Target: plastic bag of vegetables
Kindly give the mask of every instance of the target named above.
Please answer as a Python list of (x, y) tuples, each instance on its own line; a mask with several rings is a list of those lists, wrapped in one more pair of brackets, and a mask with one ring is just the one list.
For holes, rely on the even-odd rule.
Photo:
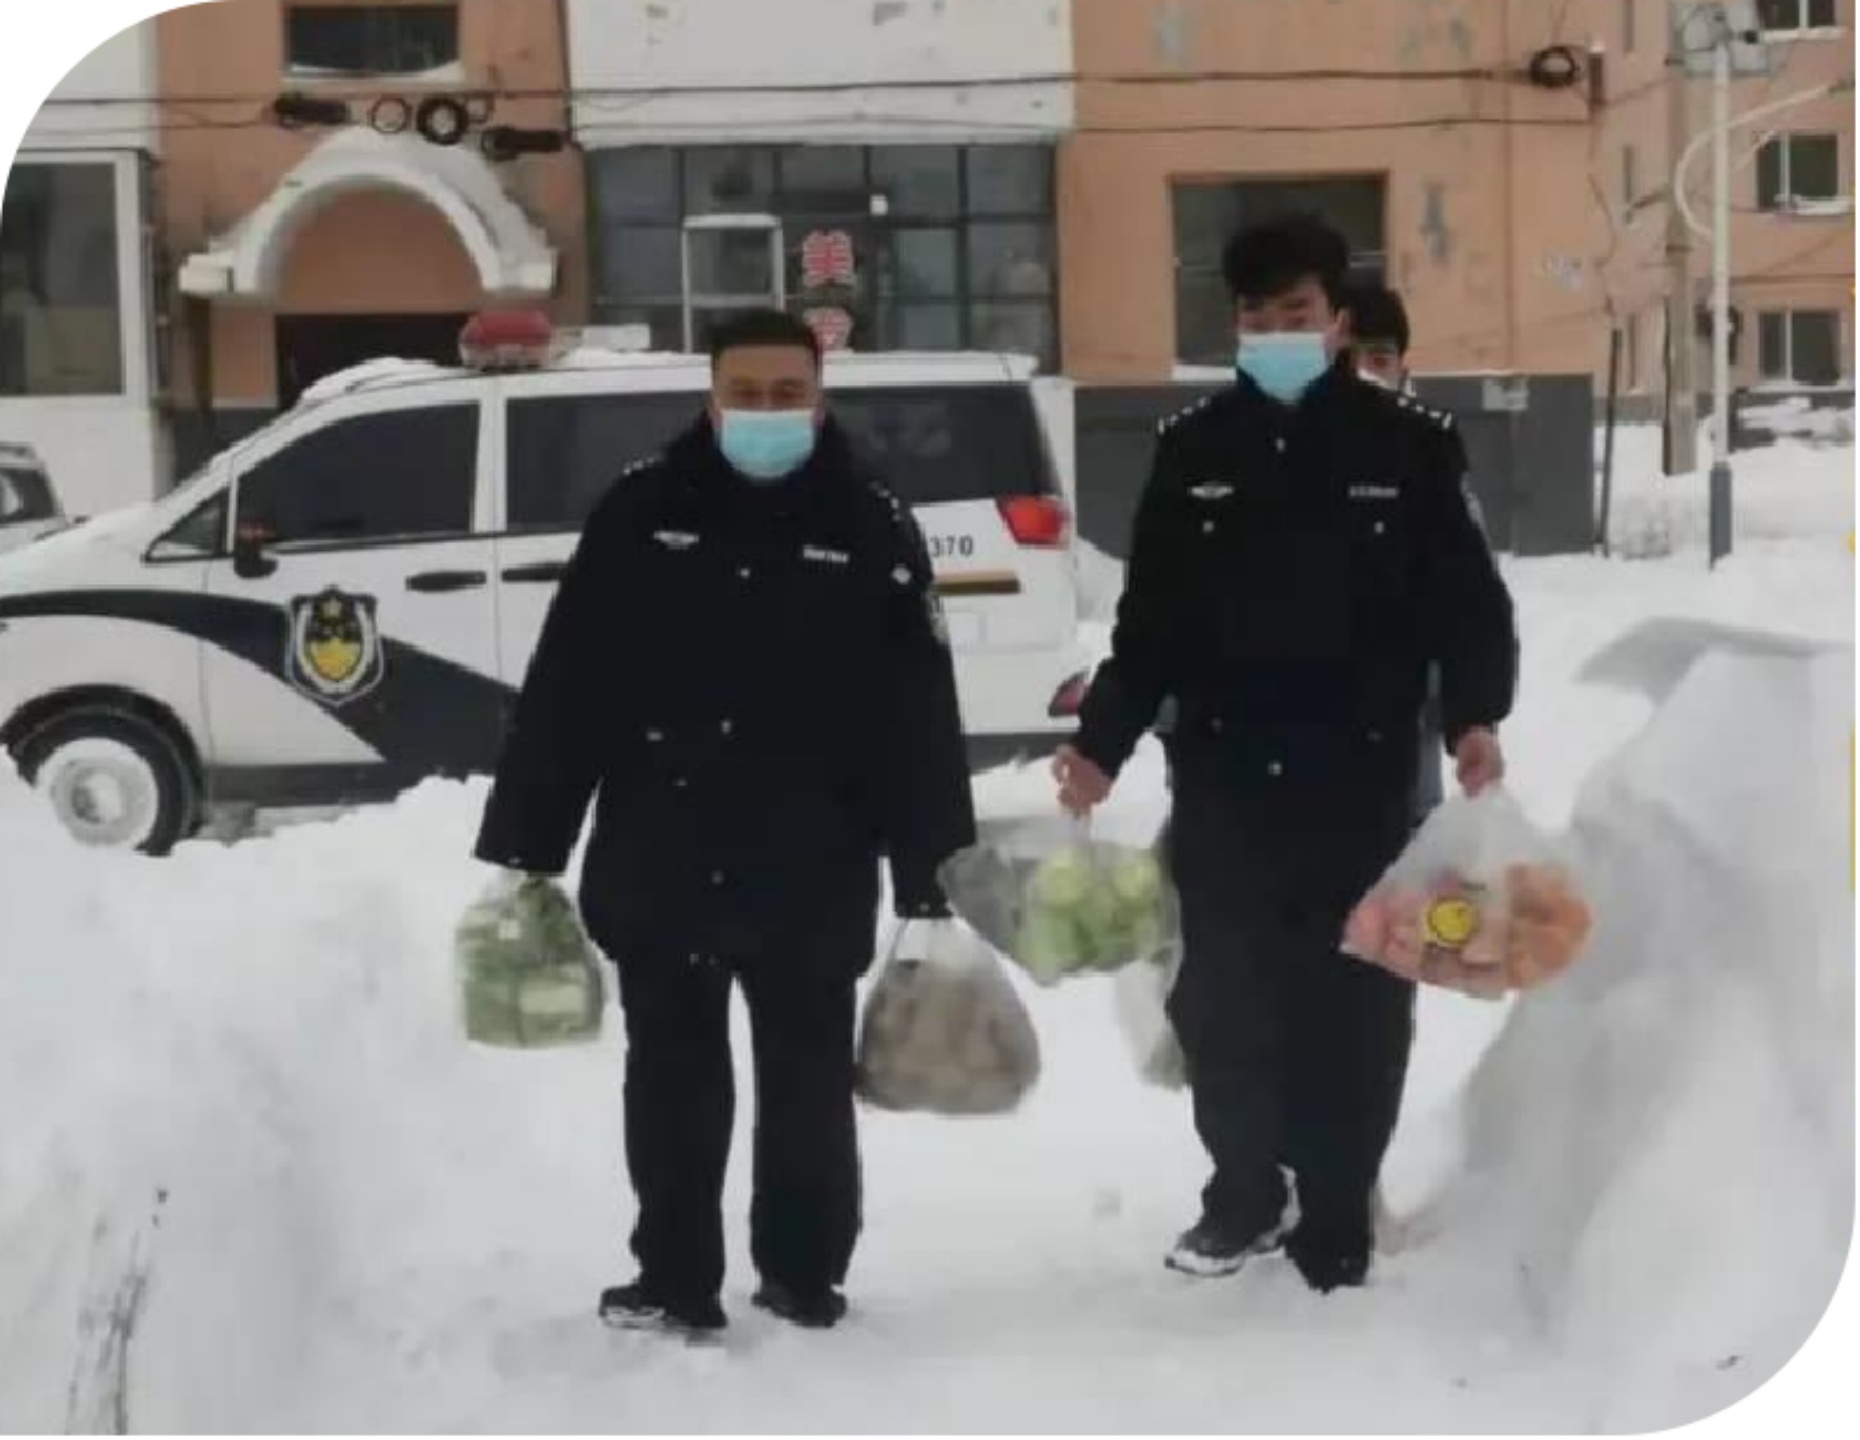
[(1477, 797), (1451, 799), (1433, 813), (1378, 885), (1349, 915), (1342, 950), (1407, 978), (1491, 1000), (1553, 980), (1581, 956), (1592, 927), (1592, 913), (1550, 845), (1508, 793), (1496, 786)]
[(1058, 817), (986, 825), (976, 845), (946, 860), (939, 877), (953, 909), (981, 935), (1043, 985), (1052, 986), (1068, 976), (1113, 971), (1161, 953), (1177, 941), (1180, 914), (1160, 857), (1153, 850), (1096, 839), (1078, 822)]
[(1166, 1009), (1179, 967), (1179, 954), (1173, 946), (1154, 956), (1122, 969), (1113, 977), (1113, 998), (1118, 1024), (1129, 1046), (1142, 1079), (1168, 1090), (1179, 1090), (1187, 1086), (1187, 1060)]
[(601, 1036), (604, 990), (597, 957), (563, 888), (548, 878), (502, 872), (464, 915), (455, 934), (455, 953), (465, 1034), (473, 1042), (500, 1047), (525, 1049), (591, 1043)]
[(983, 941), (954, 922), (911, 922), (901, 928), (864, 1007), (857, 1057), (857, 1094), (877, 1108), (958, 1116), (997, 1114), (1014, 1109), (1036, 1083), (1040, 1069), (1039, 1045), (1030, 1017), (1001, 965)]

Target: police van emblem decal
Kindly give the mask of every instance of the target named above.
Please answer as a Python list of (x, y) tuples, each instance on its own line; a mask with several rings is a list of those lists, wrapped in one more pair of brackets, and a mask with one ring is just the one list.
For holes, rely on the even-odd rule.
[(374, 597), (350, 594), (332, 587), (318, 594), (293, 598), (290, 609), (290, 636), (286, 660), (286, 674), (295, 687), (330, 706), (339, 706), (370, 692), (382, 678), (385, 666)]

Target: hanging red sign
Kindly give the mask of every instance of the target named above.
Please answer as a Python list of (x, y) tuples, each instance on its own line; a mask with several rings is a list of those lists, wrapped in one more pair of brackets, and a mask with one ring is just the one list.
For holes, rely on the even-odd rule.
[(856, 322), (846, 310), (836, 307), (818, 307), (805, 310), (802, 319), (813, 330), (824, 351), (837, 351), (846, 349)]
[(803, 241), (801, 249), (802, 278), (805, 288), (812, 289), (830, 286), (851, 286), (856, 279), (856, 258), (852, 237), (843, 230), (811, 232)]

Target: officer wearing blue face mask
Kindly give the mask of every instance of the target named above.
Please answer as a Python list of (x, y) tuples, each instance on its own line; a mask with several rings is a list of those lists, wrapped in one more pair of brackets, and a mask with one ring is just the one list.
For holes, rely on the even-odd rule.
[(599, 1314), (616, 1327), (711, 1331), (724, 1325), (722, 1190), (734, 1119), (729, 1001), (740, 984), (754, 1036), (757, 1106), (750, 1250), (761, 1279), (754, 1303), (795, 1325), (830, 1328), (846, 1313), (841, 1292), (861, 1224), (854, 1100), (855, 984), (874, 956), (881, 855), (888, 863), (900, 917), (947, 917), (936, 869), (975, 837), (968, 768), (950, 653), (924, 541), (912, 517), (854, 454), (823, 397), (821, 352), (811, 329), (782, 312), (756, 312), (722, 326), (712, 342), (712, 387), (707, 410), (661, 454), (620, 477), (588, 522), (550, 612), (514, 714), (476, 848), (479, 858), (514, 870), (552, 875), (565, 869), (590, 805), (595, 813), (579, 889), (590, 933), (616, 966), (626, 1027), (625, 1144), (639, 1211), (632, 1241), (639, 1277), (602, 1293)]
[(1505, 765), (1496, 730), (1512, 708), (1516, 661), (1513, 607), (1469, 502), (1463, 450), (1449, 417), (1360, 377), (1348, 354), (1347, 244), (1319, 220), (1295, 215), (1243, 230), (1224, 255), (1237, 328), (1236, 384), (1164, 424), (1139, 508), (1110, 656), (1092, 681), (1075, 736), (1054, 761), (1061, 805), (1080, 815), (1098, 806), (1167, 697), (1176, 710), (1165, 744), (1174, 781), (1167, 856), (1182, 899), (1183, 958), (1168, 1008), (1187, 1060), (1196, 1129), (1213, 1165), (1198, 1217), (1166, 1258), (1172, 1268), (1197, 1277), (1234, 1274), (1253, 1255), (1283, 1246), (1307, 1283), (1321, 1292), (1364, 1283), (1373, 1251), (1372, 1194), (1397, 1117), (1413, 1030), (1413, 987), (1338, 950), (1345, 917), (1411, 835), (1421, 717), (1431, 672), (1437, 671), (1444, 743), (1469, 794), (1497, 782)]

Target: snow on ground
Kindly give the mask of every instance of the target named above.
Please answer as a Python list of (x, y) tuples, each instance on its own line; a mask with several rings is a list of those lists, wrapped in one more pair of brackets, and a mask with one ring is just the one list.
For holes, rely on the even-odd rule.
[[(1523, 710), (1508, 732), (1517, 788), (1540, 821), (1559, 830), (1602, 913), (1593, 953), (1563, 984), (1507, 1009), (1430, 996), (1388, 1189), (1418, 1237), (1362, 1293), (1318, 1300), (1277, 1260), (1228, 1283), (1196, 1287), (1162, 1271), (1160, 1249), (1191, 1216), (1203, 1169), (1182, 1098), (1142, 1088), (1121, 1048), (1103, 981), (1027, 995), (1046, 1049), (1043, 1084), (1021, 1113), (999, 1121), (867, 1116), (867, 1233), (853, 1281), (856, 1322), (826, 1337), (788, 1333), (747, 1309), (746, 1164), (731, 1171), (733, 1332), (721, 1351), (608, 1335), (590, 1317), (597, 1287), (626, 1273), (617, 1026), (586, 1052), (515, 1056), (466, 1047), (453, 1023), (448, 934), (486, 875), (465, 857), (483, 787), (430, 783), (397, 806), (156, 862), (77, 851), (10, 775), (0, 774), (0, 1180), (0, 1430), (132, 1427), (143, 1430), (1646, 1430), (1701, 1416), (1749, 1392), (1797, 1349), (1838, 1280), (1851, 1225), (1853, 1013), (1845, 744), (1852, 720), (1850, 505), (1812, 491), (1851, 484), (1851, 451), (1802, 452), (1787, 461), (1812, 499), (1713, 575), (1695, 552), (1643, 563), (1578, 559), (1510, 564), (1525, 637)], [(1582, 667), (1643, 619), (1686, 616), (1834, 642), (1826, 659), (1707, 647), (1690, 667), (1670, 664), (1675, 641), (1630, 641), (1611, 666), (1641, 689), (1585, 682)], [(1153, 746), (1132, 766), (1105, 825), (1137, 838), (1155, 829), (1164, 788)], [(992, 815), (1044, 808), (1049, 783), (1033, 768), (985, 777), (981, 801)]]

